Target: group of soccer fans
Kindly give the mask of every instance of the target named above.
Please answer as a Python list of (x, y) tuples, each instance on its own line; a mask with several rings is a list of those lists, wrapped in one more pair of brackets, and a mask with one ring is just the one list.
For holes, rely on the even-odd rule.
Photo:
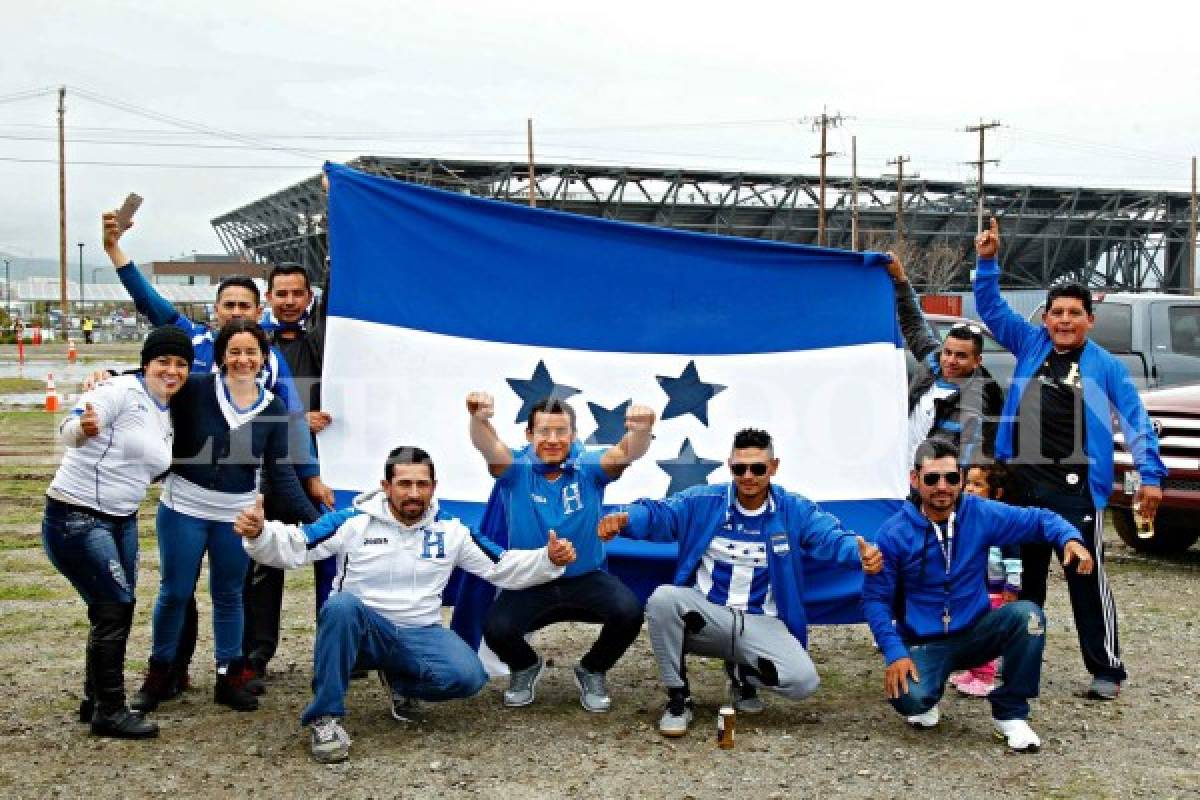
[[(890, 261), (901, 330), (919, 363), (908, 396), (911, 496), (869, 543), (808, 499), (775, 484), (780, 447), (765, 430), (743, 429), (730, 442), (729, 482), (698, 486), (663, 499), (643, 499), (605, 514), (604, 489), (649, 449), (657, 413), (642, 404), (628, 408), (624, 438), (603, 452), (582, 447), (572, 406), (550, 397), (532, 407), (521, 448), (502, 441), (492, 425), (494, 398), (484, 390), (466, 396), (469, 437), (495, 482), (492, 500), (508, 534), (507, 550), (438, 510), (435, 460), (415, 443), (397, 446), (386, 457), (379, 486), (340, 510), (319, 472), (313, 435), (337, 421), (321, 408), (324, 312), (300, 266), (276, 266), (267, 278), (267, 315), (254, 282), (234, 277), (220, 284), (213, 328), (189, 320), (156, 293), (121, 249), (122, 226), (113, 214), (104, 214), (104, 246), (139, 311), (158, 327), (145, 339), (138, 371), (105, 379), (85, 393), (60, 429), (66, 455), (48, 491), (42, 536), (48, 556), (84, 598), (90, 619), (80, 720), (99, 736), (146, 738), (159, 732), (145, 714), (187, 689), (197, 626), (194, 592), (204, 554), (208, 554), (215, 664), (214, 700), (240, 712), (257, 709), (278, 640), (284, 571), (313, 563), (318, 580), (313, 699), (302, 714), (314, 759), (330, 763), (348, 758), (344, 697), (354, 674), (376, 669), (389, 689), (393, 716), (403, 721), (423, 712), (421, 703), (475, 696), (488, 680), (476, 651), (441, 623), (442, 594), (457, 567), (500, 587), (483, 623), (483, 639), (511, 673), (501, 702), (512, 708), (533, 704), (547, 662), (527, 642), (527, 634), (565, 620), (600, 624), (600, 633), (572, 670), (584, 710), (602, 714), (613, 706), (606, 676), (646, 626), (667, 699), (658, 730), (667, 737), (686, 735), (694, 713), (685, 657), (688, 653), (725, 661), (733, 707), (747, 715), (764, 711), (761, 688), (798, 701), (816, 692), (820, 681), (807, 647), (803, 558), (843, 563), (863, 572), (862, 610), (885, 661), (884, 695), (912, 726), (938, 725), (940, 698), (953, 671), (983, 668), (999, 657), (1003, 679), (986, 685), (996, 734), (1015, 751), (1037, 751), (1041, 741), (1026, 721), (1039, 688), (1044, 644), (1046, 573), (1054, 550), (1066, 575), (1092, 697), (1114, 700), (1126, 675), (1119, 653), (1115, 608), (1103, 568), (1103, 511), (1112, 481), (1112, 419), (1118, 418), (1141, 478), (1141, 509), (1153, 517), (1164, 472), (1151, 424), (1124, 367), (1090, 339), (1091, 297), (1082, 286), (1053, 288), (1040, 327), (1020, 319), (999, 296), (996, 223), (979, 235), (975, 289), (979, 311), (993, 334), (1018, 357), (1007, 399), (983, 366), (983, 330), (957, 326), (939, 343), (925, 322), (900, 262)], [(145, 683), (127, 705), (123, 671), (137, 579), (136, 511), (152, 481), (164, 479), (156, 523), (161, 575)], [(605, 543), (617, 535), (679, 544), (674, 576), (645, 602), (606, 569)], [(989, 600), (986, 581), (989, 547), (1019, 550), (1026, 570), (1021, 599), (1002, 605)], [(999, 465), (1007, 465), (1003, 503), (996, 500)]]

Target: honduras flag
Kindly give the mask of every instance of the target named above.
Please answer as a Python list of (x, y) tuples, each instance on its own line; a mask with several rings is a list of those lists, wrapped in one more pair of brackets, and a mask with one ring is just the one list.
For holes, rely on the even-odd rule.
[[(624, 411), (632, 404), (647, 404), (659, 412), (652, 449), (606, 489), (606, 504), (623, 504), (640, 497), (659, 498), (697, 484), (729, 481), (726, 463), (735, 431), (752, 426), (771, 432), (781, 464), (776, 483), (813, 499), (869, 540), (907, 493), (905, 364), (894, 311), (893, 289), (880, 255), (669, 230), (511, 204), (371, 176), (328, 164), (331, 284), (322, 402), (336, 420), (320, 437), (323, 480), (336, 489), (355, 493), (378, 485), (387, 451), (401, 444), (423, 447), (435, 459), (440, 506), (469, 525), (478, 526), (494, 482), (469, 439), (465, 397), (476, 389), (496, 396), (495, 428), (510, 446), (523, 447), (529, 406), (550, 394), (566, 399), (578, 413), (578, 435), (588, 447), (611, 447), (624, 433)], [(813, 623), (859, 621), (860, 572), (810, 561), (806, 575), (806, 604)], [(608, 546), (609, 568), (643, 596), (671, 576), (675, 546), (616, 540)]]

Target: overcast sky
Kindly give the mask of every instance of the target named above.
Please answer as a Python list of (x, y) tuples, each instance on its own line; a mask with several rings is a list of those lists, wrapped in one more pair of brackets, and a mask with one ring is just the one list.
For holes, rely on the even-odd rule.
[[(1200, 153), (1200, 65), (1195, 56), (1200, 10), (1190, 2), (1167, 7), (1109, 3), (721, 2), (476, 2), (209, 0), (203, 4), (43, 1), (5, 4), (0, 77), (0, 251), (20, 257), (58, 257), (54, 92), (5, 102), (24, 91), (67, 85), (68, 233), (72, 265), (84, 241), (86, 262), (100, 264), (97, 216), (134, 189), (147, 198), (127, 250), (140, 261), (221, 250), (209, 219), (316, 173), (321, 162), (366, 154), (524, 159), (525, 118), (533, 117), (539, 160), (815, 173), (818, 136), (802, 119), (827, 109), (850, 117), (832, 136), (831, 149), (849, 153), (850, 135), (857, 135), (860, 175), (888, 173), (887, 160), (903, 153), (922, 177), (968, 178), (978, 141), (959, 129), (982, 118), (1006, 124), (989, 138), (989, 154), (1002, 160), (988, 177), (1003, 182), (1189, 189), (1189, 157)], [(233, 139), (196, 132), (174, 121), (239, 135)], [(831, 161), (831, 172), (849, 174), (849, 157)]]

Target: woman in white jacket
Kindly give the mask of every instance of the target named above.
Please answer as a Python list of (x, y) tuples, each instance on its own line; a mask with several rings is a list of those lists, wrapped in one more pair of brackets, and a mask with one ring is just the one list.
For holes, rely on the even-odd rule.
[(397, 447), (388, 456), (380, 489), (357, 497), (353, 509), (329, 514), (308, 527), (264, 521), (261, 504), (243, 512), (233, 526), (255, 562), (289, 570), (332, 556), (338, 565), (333, 590), (319, 617), (314, 658), (314, 697), (300, 720), (310, 728), (313, 758), (327, 763), (346, 759), (350, 740), (338, 721), (345, 713), (344, 699), (354, 665), (382, 670), (394, 692), (411, 698), (435, 701), (474, 696), (488, 679), (475, 651), (441, 623), (441, 594), (456, 566), (504, 588), (517, 590), (558, 578), (575, 556), (573, 545), (554, 536), (544, 549), (506, 551), (473, 533), (457, 519), (442, 517), (433, 498), (436, 482), (431, 456), (417, 447)]
[(85, 393), (60, 427), (60, 440), (65, 449), (62, 461), (48, 489), (42, 529), (43, 544), (50, 561), (72, 584), (87, 606), (90, 625), (86, 648), (84, 697), (79, 710), (79, 720), (90, 724), (93, 734), (119, 738), (149, 738), (157, 735), (159, 727), (126, 706), (123, 672), (127, 640), (133, 619), (138, 556), (137, 512), (150, 484), (170, 468), (174, 430), (167, 404), (186, 382), (194, 348), (187, 334), (169, 325), (152, 331), (143, 344), (139, 372), (114, 378)]

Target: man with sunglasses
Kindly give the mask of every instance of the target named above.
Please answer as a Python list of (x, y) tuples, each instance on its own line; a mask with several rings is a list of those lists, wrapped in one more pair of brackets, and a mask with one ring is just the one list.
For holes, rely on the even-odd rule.
[(900, 261), (893, 253), (889, 253), (888, 272), (894, 282), (897, 316), (906, 345), (916, 359), (917, 368), (908, 388), (909, 457), (921, 442), (930, 437), (940, 438), (958, 446), (964, 464), (978, 463), (982, 457), (991, 457), (995, 436), (996, 422), (1003, 404), (1003, 391), (982, 363), (984, 341), (982, 327), (965, 322), (951, 328), (940, 345), (920, 308), (917, 296)]
[(803, 556), (861, 566), (867, 574), (882, 568), (879, 551), (808, 499), (771, 484), (779, 465), (768, 432), (746, 428), (735, 435), (729, 462), (733, 483), (696, 486), (662, 500), (642, 499), (600, 520), (597, 533), (605, 542), (621, 532), (629, 538), (679, 542), (679, 556), (672, 585), (659, 586), (647, 601), (646, 614), (650, 639), (669, 701), (659, 723), (659, 732), (668, 737), (684, 736), (694, 715), (684, 660), (687, 653), (720, 658), (735, 665), (733, 691), (735, 707), (745, 698), (741, 687), (765, 687), (795, 701), (813, 695), (820, 682), (807, 649), (807, 624), (803, 594)]
[(1017, 752), (1037, 752), (1041, 741), (1028, 724), (1029, 699), (1038, 696), (1046, 619), (1041, 607), (1023, 600), (992, 609), (985, 584), (989, 547), (1042, 542), (1060, 551), (1065, 570), (1089, 574), (1095, 564), (1078, 531), (1057, 514), (1043, 509), (1010, 506), (962, 493), (959, 453), (953, 445), (933, 438), (918, 446), (909, 480), (915, 493), (881, 528), (876, 542), (883, 556), (883, 570), (864, 579), (863, 612), (886, 662), (885, 693), (894, 708), (916, 728), (933, 728), (940, 720), (939, 704), (949, 673), (1003, 657), (1004, 681), (989, 694), (995, 733)]
[[(1166, 475), (1153, 426), (1126, 366), (1087, 336), (1094, 323), (1090, 290), (1077, 284), (1052, 287), (1048, 293), (1041, 325), (1033, 325), (1012, 310), (1000, 294), (998, 256), (999, 227), (995, 220), (977, 239), (978, 264), (973, 288), (979, 312), (998, 340), (1018, 358), (996, 439), (996, 459), (1010, 464), (1016, 503), (1046, 507), (1064, 515), (1081, 533), (1098, 566), (1093, 574), (1065, 573), (1085, 668), (1093, 676), (1087, 694), (1094, 699), (1115, 700), (1127, 675), (1120, 653), (1115, 602), (1103, 565), (1103, 519), (1114, 476), (1113, 419), (1118, 421), (1142, 483), (1135, 499), (1144, 515), (1152, 519), (1163, 495), (1159, 485)], [(1051, 552), (1037, 544), (1023, 547), (1024, 581), (1021, 597), (1044, 605)]]

